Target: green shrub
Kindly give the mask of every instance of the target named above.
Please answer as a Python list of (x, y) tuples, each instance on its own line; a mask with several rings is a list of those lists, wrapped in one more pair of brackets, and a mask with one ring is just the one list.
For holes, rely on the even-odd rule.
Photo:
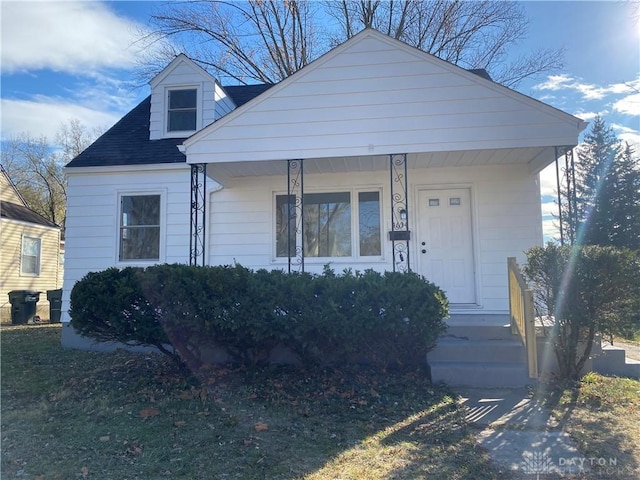
[[(589, 357), (596, 334), (613, 335), (632, 330), (638, 325), (640, 304), (640, 257), (630, 250), (598, 246), (560, 246), (550, 243), (545, 247), (535, 247), (527, 252), (527, 263), (523, 269), (525, 275), (535, 287), (535, 303), (538, 316), (546, 316), (552, 320), (551, 339), (559, 366), (559, 374), (562, 379), (577, 379), (586, 361)], [(584, 345), (584, 350), (579, 347), (580, 343)]]
[[(87, 282), (97, 291), (101, 280), (112, 285), (128, 284), (131, 296), (117, 289), (107, 294), (113, 298), (108, 316), (93, 316), (87, 321), (87, 311), (73, 308), (74, 325), (84, 324), (83, 334), (90, 335), (93, 327), (99, 340), (133, 341), (158, 345), (157, 338), (168, 341), (188, 365), (198, 368), (205, 359), (205, 352), (213, 346), (222, 347), (237, 362), (245, 364), (265, 361), (276, 345), (287, 347), (307, 365), (326, 365), (361, 362), (389, 365), (421, 364), (445, 327), (443, 320), (447, 315), (448, 304), (442, 291), (416, 274), (357, 272), (346, 271), (341, 276), (326, 268), (322, 275), (261, 270), (254, 272), (241, 266), (194, 267), (183, 265), (158, 265), (145, 269), (110, 269), (100, 274), (90, 274), (75, 286), (79, 293), (87, 289)], [(137, 312), (136, 322), (150, 322), (147, 329), (127, 330), (127, 317), (121, 313), (131, 311), (130, 304), (143, 305)], [(157, 337), (135, 335), (144, 330), (156, 332)], [(109, 317), (109, 323), (95, 320)]]
[(159, 315), (142, 290), (139, 280), (141, 269), (128, 267), (122, 270), (111, 268), (101, 272), (89, 273), (74, 285), (70, 298), (71, 305), (70, 309), (71, 323), (76, 331), (82, 335), (106, 342), (121, 342), (131, 345), (150, 345), (175, 358), (174, 352), (168, 348), (169, 341), (159, 320)]

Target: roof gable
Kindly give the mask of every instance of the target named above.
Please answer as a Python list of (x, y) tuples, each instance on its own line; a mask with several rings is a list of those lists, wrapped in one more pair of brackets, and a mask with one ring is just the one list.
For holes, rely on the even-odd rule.
[(154, 88), (161, 83), (173, 73), (182, 67), (186, 67), (192, 71), (192, 72), (202, 76), (204, 80), (216, 82), (214, 77), (188, 57), (184, 54), (180, 53), (164, 68), (153, 78), (149, 82), (151, 88)]
[(273, 160), (287, 158), (318, 158), (349, 155), (362, 155), (493, 148), (511, 148), (576, 144), (578, 133), (586, 126), (580, 119), (391, 38), (374, 30), (365, 30), (276, 85), (250, 103), (234, 111), (188, 138), (183, 147), (190, 163)]

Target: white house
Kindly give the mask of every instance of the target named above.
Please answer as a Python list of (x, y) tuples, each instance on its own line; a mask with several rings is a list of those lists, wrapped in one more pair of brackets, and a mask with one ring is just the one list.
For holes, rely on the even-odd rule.
[(452, 326), (472, 327), (508, 319), (507, 256), (523, 260), (525, 250), (542, 242), (539, 171), (556, 160), (556, 148), (573, 148), (586, 124), (578, 118), (495, 83), (483, 71), (468, 71), (372, 30), (365, 30), (278, 84), (226, 87), (182, 54), (151, 81), (151, 95), (67, 166), (68, 184), (63, 320), (68, 322), (69, 295), (74, 283), (88, 272), (132, 265), (145, 266), (157, 263), (241, 264), (247, 267), (318, 272), (329, 262), (334, 269), (413, 270), (442, 287), (451, 302)]

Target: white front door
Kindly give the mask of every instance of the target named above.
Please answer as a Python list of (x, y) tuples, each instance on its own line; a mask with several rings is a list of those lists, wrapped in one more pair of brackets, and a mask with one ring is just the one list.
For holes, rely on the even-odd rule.
[(444, 290), (451, 304), (476, 304), (475, 267), (473, 248), (471, 206), (471, 196), (469, 188), (456, 188), (454, 189), (436, 189), (420, 190), (418, 197), (418, 251), (420, 274)]

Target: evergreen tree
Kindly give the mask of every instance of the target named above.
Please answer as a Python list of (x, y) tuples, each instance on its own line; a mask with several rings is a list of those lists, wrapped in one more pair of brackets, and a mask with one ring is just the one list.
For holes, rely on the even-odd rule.
[(616, 194), (612, 201), (613, 207), (612, 217), (613, 229), (611, 236), (611, 245), (618, 247), (626, 247), (640, 252), (640, 158), (635, 153), (632, 147), (627, 143), (614, 164), (616, 181)]
[(563, 228), (568, 234), (570, 243), (621, 247), (626, 247), (636, 251), (640, 250), (640, 162), (632, 148), (628, 145), (624, 148), (612, 130), (599, 115), (577, 150), (577, 160), (565, 171), (566, 177), (571, 181), (560, 191), (564, 201), (561, 207)]

